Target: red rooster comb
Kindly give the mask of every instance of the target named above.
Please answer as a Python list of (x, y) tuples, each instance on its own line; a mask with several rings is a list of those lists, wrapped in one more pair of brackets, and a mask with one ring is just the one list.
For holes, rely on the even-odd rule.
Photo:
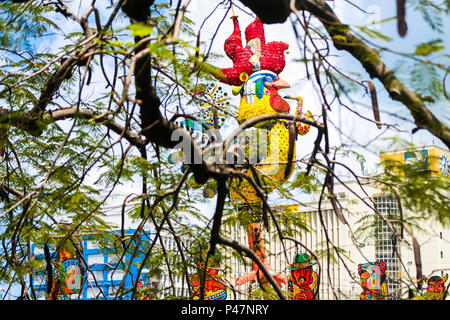
[(239, 23), (236, 16), (232, 16), (234, 29), (232, 34), (225, 40), (224, 46), (225, 52), (229, 58), (233, 61), (233, 67), (221, 69), (226, 79), (217, 79), (230, 85), (238, 86), (245, 82), (252, 73), (261, 70), (268, 70), (273, 72), (277, 75), (282, 72), (285, 66), (285, 62), (284, 51), (288, 49), (288, 44), (278, 41), (270, 42), (266, 44), (263, 24), (259, 17), (249, 24), (245, 30), (245, 35), (247, 44), (243, 48)]

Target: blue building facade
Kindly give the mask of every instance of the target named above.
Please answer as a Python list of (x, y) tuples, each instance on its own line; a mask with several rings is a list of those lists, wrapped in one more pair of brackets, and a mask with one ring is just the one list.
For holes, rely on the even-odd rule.
[[(63, 298), (73, 300), (104, 300), (115, 299), (116, 294), (124, 275), (124, 271), (128, 264), (135, 247), (128, 249), (123, 258), (119, 261), (120, 254), (118, 254), (114, 248), (100, 248), (96, 244), (89, 236), (83, 236), (81, 240), (81, 245), (83, 256), (85, 263), (81, 261), (84, 271), (82, 282), (82, 289), (80, 293), (76, 293)], [(145, 252), (144, 248), (148, 247), (153, 235), (149, 232), (143, 232), (140, 238), (140, 246), (136, 249), (137, 254), (133, 259), (126, 276), (124, 286), (124, 290), (132, 289), (135, 283), (139, 281), (146, 284), (150, 283), (150, 279), (148, 278), (147, 269), (143, 269), (138, 280), (138, 273), (140, 266), (140, 262), (144, 260)], [(38, 299), (45, 299), (45, 293), (47, 289), (46, 272), (42, 272), (33, 277), (32, 287)], [(45, 260), (40, 244), (34, 244), (32, 247), (32, 255), (36, 255), (36, 259)], [(132, 292), (128, 292), (120, 298), (126, 300), (131, 299)], [(135, 232), (134, 228), (126, 231), (126, 235), (131, 237)], [(56, 252), (52, 252), (52, 257), (56, 258)], [(134, 246), (138, 242), (134, 239)], [(88, 264), (88, 269), (84, 264)]]

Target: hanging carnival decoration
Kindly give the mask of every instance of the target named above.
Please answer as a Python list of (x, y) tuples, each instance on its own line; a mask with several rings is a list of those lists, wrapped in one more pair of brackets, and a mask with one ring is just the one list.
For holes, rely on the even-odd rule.
[(317, 263), (311, 261), (309, 255), (305, 253), (301, 253), (295, 255), (293, 264), (290, 267), (291, 273), (288, 280), (288, 289), (291, 295), (291, 300), (313, 300), (317, 291), (318, 287), (318, 277), (317, 273), (311, 267)]
[(61, 263), (61, 267), (59, 271), (61, 281), (63, 284), (62, 288), (67, 295), (75, 294), (80, 292), (82, 288), (83, 268), (82, 268), (80, 260), (67, 250), (63, 248), (59, 253), (59, 262)]
[[(220, 73), (212, 73), (218, 80), (233, 87), (232, 94), (241, 96), (237, 119), (240, 124), (251, 118), (267, 115), (275, 115), (279, 113), (289, 113), (290, 106), (285, 99), (280, 96), (279, 90), (291, 87), (288, 83), (279, 77), (285, 66), (285, 59), (284, 55), (289, 46), (282, 41), (266, 42), (263, 24), (258, 16), (245, 28), (246, 47), (242, 43), (241, 33), (237, 16), (233, 14), (233, 33), (225, 40), (224, 47), (225, 53), (233, 62), (233, 67), (220, 69)], [(306, 134), (310, 130), (310, 125), (283, 119), (275, 119), (268, 121), (260, 122), (252, 127), (253, 133), (242, 133), (246, 138), (239, 139), (248, 159), (253, 159), (254, 167), (260, 174), (260, 181), (268, 191), (273, 190), (275, 186), (288, 179), (292, 172), (292, 163), (295, 159), (295, 143), (297, 136)], [(261, 233), (261, 225), (263, 214), (263, 203), (261, 197), (250, 183), (244, 179), (233, 182), (230, 188), (230, 195), (233, 200), (237, 201), (239, 214), (250, 218), (251, 222), (247, 225), (248, 240), (250, 247), (257, 255), (267, 270), (274, 278), (279, 285), (287, 283), (287, 277), (283, 274), (272, 269), (266, 254)], [(264, 275), (257, 265), (253, 263), (252, 271), (236, 280), (237, 285), (253, 282), (263, 283)], [(297, 101), (296, 116), (302, 117), (303, 100), (299, 97), (285, 96), (286, 99), (292, 99)], [(252, 158), (252, 148), (257, 149), (256, 156)], [(312, 114), (308, 112), (305, 117), (313, 120)], [(251, 170), (247, 169), (246, 175), (251, 176)]]
[(197, 300), (201, 299), (202, 293), (202, 285), (204, 282), (203, 296), (205, 300), (225, 300), (227, 296), (226, 288), (222, 278), (220, 277), (218, 268), (220, 264), (221, 258), (220, 252), (216, 249), (216, 253), (208, 258), (207, 265), (205, 269), (205, 261), (207, 257), (205, 248), (197, 248), (196, 252), (194, 256), (194, 261), (196, 265), (197, 272), (189, 277), (189, 280), (191, 284), (191, 293), (193, 300)]
[(424, 276), (424, 281), (428, 286), (426, 292), (425, 294), (424, 292), (424, 297), (428, 300), (445, 300), (444, 294), (447, 295), (447, 293), (444, 293), (446, 289), (445, 286), (445, 282), (446, 282), (448, 278), (448, 274), (442, 277), (440, 276), (433, 276), (429, 278), (425, 277)]
[(363, 290), (363, 291), (360, 295), (360, 300), (387, 300), (387, 295), (386, 272), (386, 265), (384, 261), (372, 263), (359, 264), (358, 268), (358, 272), (361, 280), (360, 284)]
[(68, 250), (63, 248), (58, 253), (54, 253), (54, 257), (51, 264), (53, 266), (50, 268), (46, 265), (45, 279), (48, 286), (49, 278), (49, 269), (51, 269), (52, 279), (50, 292), (45, 295), (47, 300), (63, 300), (69, 298), (71, 295), (80, 293), (82, 291), (82, 287), (84, 274), (84, 269), (79, 258)]

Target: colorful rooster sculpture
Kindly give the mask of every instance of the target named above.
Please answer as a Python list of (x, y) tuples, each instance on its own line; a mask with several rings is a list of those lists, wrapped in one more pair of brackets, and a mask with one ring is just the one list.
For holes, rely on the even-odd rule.
[[(237, 119), (240, 124), (251, 118), (269, 114), (288, 113), (291, 106), (279, 95), (278, 90), (290, 87), (288, 83), (279, 77), (285, 66), (285, 51), (290, 47), (286, 43), (277, 41), (266, 43), (263, 24), (258, 17), (245, 28), (246, 47), (242, 43), (241, 33), (237, 16), (233, 16), (234, 29), (232, 34), (225, 41), (224, 48), (227, 55), (233, 62), (233, 68), (224, 68), (214, 75), (220, 82), (235, 86), (232, 94), (241, 96)], [(256, 125), (256, 130), (261, 130), (265, 132), (267, 138), (265, 146), (257, 146), (267, 148), (266, 156), (258, 161), (254, 166), (264, 187), (269, 191), (289, 178), (292, 172), (292, 163), (295, 159), (295, 142), (297, 134), (304, 135), (309, 131), (309, 126), (297, 122), (279, 119), (261, 122)], [(287, 283), (287, 277), (283, 274), (272, 269), (264, 247), (263, 239), (261, 235), (261, 225), (263, 209), (263, 202), (251, 184), (247, 180), (235, 181), (231, 188), (231, 198), (240, 202), (239, 214), (248, 216), (251, 221), (247, 227), (249, 247), (258, 255), (263, 264), (279, 285)], [(254, 262), (251, 273), (240, 277), (236, 281), (237, 285), (253, 282), (267, 283), (261, 270)], [(298, 97), (293, 98), (288, 96), (287, 99), (295, 99), (297, 103), (296, 115), (302, 117), (302, 99)], [(245, 174), (252, 176), (249, 168)], [(312, 119), (312, 115), (308, 112), (306, 116)]]

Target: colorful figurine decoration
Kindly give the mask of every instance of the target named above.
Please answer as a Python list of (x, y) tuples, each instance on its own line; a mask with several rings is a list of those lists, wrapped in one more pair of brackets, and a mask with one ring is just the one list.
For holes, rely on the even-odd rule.
[(209, 258), (207, 267), (205, 269), (206, 251), (207, 250), (199, 248), (195, 254), (194, 259), (197, 268), (197, 272), (189, 277), (189, 281), (191, 282), (191, 294), (194, 300), (198, 300), (201, 299), (202, 293), (202, 282), (204, 282), (204, 300), (225, 300), (227, 297), (226, 288), (222, 279), (219, 275), (219, 269), (217, 268), (221, 259), (220, 253), (217, 248), (215, 255)]
[(360, 300), (387, 300), (387, 295), (386, 272), (386, 265), (384, 261), (372, 263), (359, 264), (358, 268), (358, 272), (361, 279), (361, 286), (363, 291), (360, 295)]
[[(246, 46), (242, 44), (241, 33), (237, 16), (232, 16), (234, 27), (233, 33), (225, 40), (224, 48), (227, 55), (233, 62), (233, 68), (223, 68), (212, 74), (221, 82), (234, 86), (232, 93), (241, 96), (237, 119), (240, 124), (251, 118), (267, 115), (275, 115), (279, 113), (289, 113), (291, 107), (279, 94), (279, 90), (290, 87), (288, 83), (279, 77), (285, 66), (285, 51), (289, 48), (288, 44), (278, 41), (266, 43), (263, 24), (258, 16), (245, 30)], [(258, 123), (250, 129), (255, 129), (258, 137), (266, 137), (256, 148), (263, 148), (266, 152), (265, 156), (258, 156), (254, 166), (259, 175), (259, 179), (267, 192), (272, 191), (275, 187), (288, 179), (293, 170), (292, 162), (295, 161), (295, 142), (297, 138), (297, 134), (302, 135), (308, 133), (310, 126), (283, 119), (274, 119)], [(230, 187), (231, 199), (237, 201), (240, 215), (250, 216), (251, 222), (247, 225), (248, 239), (250, 247), (257, 255), (268, 271), (280, 286), (287, 283), (287, 277), (283, 274), (272, 269), (265, 251), (261, 230), (263, 203), (261, 197), (250, 183), (245, 179), (236, 179)], [(252, 270), (249, 274), (239, 277), (236, 281), (237, 285), (253, 282), (266, 283), (263, 273), (254, 262)], [(289, 96), (285, 99), (293, 99), (297, 101), (296, 115), (302, 116), (302, 101), (300, 97), (293, 98)], [(248, 143), (244, 143), (244, 150), (247, 156), (250, 149), (255, 147)], [(247, 169), (245, 174), (252, 178), (251, 169)], [(307, 113), (305, 116), (313, 120), (311, 113)]]
[[(46, 300), (63, 300), (69, 298), (71, 295), (81, 293), (84, 274), (84, 269), (79, 258), (78, 258), (66, 249), (61, 249), (56, 255), (52, 264), (54, 265), (52, 279), (52, 286), (49, 294), (46, 293)], [(47, 272), (46, 274), (46, 282), (49, 281)]]
[(448, 274), (442, 277), (440, 276), (433, 276), (429, 278), (425, 277), (424, 278), (424, 282), (428, 285), (427, 290), (424, 296), (427, 300), (445, 300), (444, 293), (446, 289), (445, 286), (445, 282), (446, 282), (448, 278)]
[(80, 292), (82, 288), (82, 282), (83, 274), (80, 262), (75, 256), (68, 251), (64, 249), (62, 249), (59, 254), (60, 262), (62, 266), (60, 270), (60, 279), (65, 285), (62, 286), (62, 288), (67, 295), (75, 294)]
[[(61, 281), (58, 276), (53, 283), (49, 293), (46, 292), (45, 295), (46, 300), (62, 300), (64, 299), (64, 295), (61, 294)], [(48, 283), (48, 275), (46, 275), (46, 280)]]
[[(204, 300), (225, 300), (227, 296), (226, 290), (221, 278), (217, 275), (219, 270), (211, 268), (206, 268), (206, 276), (204, 290)], [(193, 299), (197, 300), (201, 299), (201, 280), (200, 273), (196, 273), (190, 277), (192, 287), (192, 291)]]
[[(257, 16), (253, 23), (248, 25), (245, 31), (245, 36), (248, 44), (243, 48), (240, 28), (237, 16), (232, 16), (234, 27), (233, 33), (225, 40), (224, 48), (227, 55), (233, 62), (233, 67), (221, 69), (226, 79), (219, 79), (223, 82), (234, 86), (240, 86), (250, 79), (253, 73), (260, 71), (266, 72), (276, 78), (283, 71), (285, 64), (284, 52), (289, 48), (288, 44), (279, 41), (266, 43), (264, 29), (262, 22)], [(269, 78), (266, 81), (272, 82)]]
[(313, 300), (318, 289), (318, 277), (317, 273), (311, 267), (317, 263), (311, 261), (309, 255), (305, 253), (301, 253), (295, 255), (293, 264), (290, 267), (291, 273), (288, 280), (288, 289), (291, 294), (291, 300)]

